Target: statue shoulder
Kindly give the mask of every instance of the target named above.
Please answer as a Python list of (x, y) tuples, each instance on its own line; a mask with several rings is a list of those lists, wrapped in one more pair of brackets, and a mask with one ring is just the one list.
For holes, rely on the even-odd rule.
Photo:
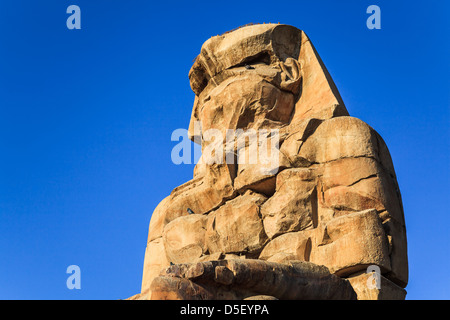
[(345, 116), (328, 119), (322, 122), (310, 136), (305, 139), (299, 151), (300, 156), (314, 163), (322, 163), (332, 161), (343, 158), (352, 157), (359, 157), (363, 156), (377, 158), (378, 154), (378, 135), (375, 130), (363, 121), (353, 117)]

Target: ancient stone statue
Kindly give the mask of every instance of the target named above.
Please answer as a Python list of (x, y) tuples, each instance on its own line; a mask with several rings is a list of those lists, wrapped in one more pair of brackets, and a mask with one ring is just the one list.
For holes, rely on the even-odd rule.
[[(261, 24), (243, 27), (205, 41), (189, 75), (191, 87), (196, 95), (189, 128), (190, 139), (202, 145), (203, 157), (214, 157), (204, 151), (213, 144), (222, 143), (227, 149), (220, 158), (233, 161), (203, 161), (196, 165), (193, 179), (178, 187), (158, 205), (151, 217), (143, 271), (142, 290), (134, 299), (404, 299), (408, 277), (406, 232), (401, 198), (390, 154), (383, 139), (366, 123), (350, 116), (330, 76), (306, 34), (292, 26), (277, 24)], [(212, 140), (205, 136), (209, 129), (218, 130), (225, 137), (230, 130), (252, 131), (278, 139), (278, 148), (269, 157), (277, 157), (274, 165), (266, 170), (260, 170), (268, 164), (260, 159), (255, 162), (236, 161), (241, 155), (249, 157), (254, 141)]]

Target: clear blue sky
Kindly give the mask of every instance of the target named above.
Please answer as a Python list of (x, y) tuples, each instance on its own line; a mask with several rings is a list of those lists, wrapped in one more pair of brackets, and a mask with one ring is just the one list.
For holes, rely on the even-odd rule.
[[(449, 1), (369, 1), (359, 0), (335, 1), (158, 1), (56, 0), (52, 1), (0, 0), (0, 299), (114, 299), (125, 298), (139, 292), (148, 225), (153, 209), (175, 187), (192, 178), (193, 165), (173, 165), (169, 154), (176, 143), (170, 140), (172, 130), (188, 127), (194, 95), (189, 86), (188, 71), (202, 44), (208, 38), (247, 23), (278, 22), (292, 25), (304, 30), (310, 37), (337, 85), (350, 114), (365, 121), (381, 134), (390, 149), (403, 198), (409, 247), (410, 282), (407, 288), (409, 299), (450, 299), (450, 259), (449, 160), (450, 72)], [(381, 30), (368, 30), (366, 9), (371, 3), (381, 7)], [(66, 8), (74, 3), (81, 8), (81, 30), (68, 30)], [(73, 264), (81, 267), (81, 290), (68, 290), (66, 268)]]

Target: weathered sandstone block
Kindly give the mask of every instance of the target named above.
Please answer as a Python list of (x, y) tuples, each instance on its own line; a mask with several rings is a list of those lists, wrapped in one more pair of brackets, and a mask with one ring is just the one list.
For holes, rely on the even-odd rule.
[(277, 175), (276, 193), (264, 203), (261, 208), (261, 213), (263, 218), (265, 231), (269, 238), (271, 238), (287, 232), (304, 230), (313, 227), (317, 225), (317, 194), (315, 188), (315, 177), (312, 170), (305, 168), (297, 168), (293, 169), (285, 169)]
[(179, 263), (194, 262), (206, 252), (206, 248), (205, 237), (207, 216), (198, 214), (192, 214), (190, 215), (180, 217), (172, 221), (165, 226), (163, 234), (163, 239), (167, 257), (171, 263)]
[(311, 252), (311, 238), (307, 236), (304, 232), (289, 232), (281, 235), (268, 243), (264, 248), (260, 255), (259, 254), (259, 259), (281, 263), (289, 261), (309, 261)]
[(254, 193), (248, 190), (245, 194), (227, 202), (222, 206), (208, 215), (206, 235), (206, 243), (210, 253), (214, 253), (218, 252), (225, 253), (251, 253), (260, 251), (267, 241), (267, 237), (264, 231), (263, 224), (260, 215), (260, 206), (267, 199), (263, 195)]
[(352, 286), (355, 291), (357, 295), (358, 300), (404, 300), (406, 295), (406, 290), (399, 286), (395, 284), (380, 274), (379, 282), (378, 287), (373, 273), (365, 273), (357, 275), (353, 276), (353, 275), (348, 278), (348, 280)]
[(362, 269), (366, 269), (370, 265), (377, 265), (385, 272), (390, 270), (389, 246), (387, 238), (376, 210), (371, 209), (365, 211), (357, 212), (345, 215), (334, 219), (328, 222), (325, 227), (323, 232), (321, 241), (317, 246), (312, 248), (311, 253), (310, 261), (320, 265), (324, 265), (329, 266), (330, 271), (341, 276), (346, 276)]
[[(195, 96), (188, 132), (189, 138), (202, 147), (201, 161), (195, 166), (193, 179), (176, 188), (154, 210), (150, 223), (145, 258), (141, 293), (129, 299), (355, 299), (403, 299), (408, 281), (407, 244), (403, 206), (392, 160), (385, 142), (373, 128), (359, 119), (350, 117), (331, 77), (307, 35), (295, 27), (277, 24), (262, 24), (243, 27), (208, 40), (204, 43), (189, 73), (190, 84)], [(371, 276), (364, 271), (372, 265), (380, 268), (381, 289), (374, 289), (366, 282)], [(254, 133), (259, 139), (246, 139)], [(274, 136), (277, 143), (272, 145)]]
[[(356, 294), (348, 281), (330, 273), (326, 267), (300, 261), (283, 264), (251, 259), (239, 260), (225, 260), (172, 266), (162, 271), (159, 277), (155, 278), (151, 287), (151, 299), (158, 300), (199, 300), (222, 299), (244, 299), (260, 295), (267, 295), (279, 299), (302, 299), (306, 300), (321, 299), (356, 299)], [(230, 286), (234, 287), (231, 291)]]

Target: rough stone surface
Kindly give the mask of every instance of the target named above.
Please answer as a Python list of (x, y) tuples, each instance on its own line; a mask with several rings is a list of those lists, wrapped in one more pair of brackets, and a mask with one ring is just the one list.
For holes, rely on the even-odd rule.
[(163, 241), (167, 258), (173, 263), (182, 263), (193, 262), (202, 256), (206, 251), (205, 234), (207, 217), (204, 215), (196, 214), (192, 214), (187, 216), (182, 216), (172, 221), (165, 226), (163, 233)]
[(208, 219), (206, 231), (206, 244), (210, 253), (214, 253), (218, 252), (225, 253), (236, 253), (247, 254), (261, 251), (267, 241), (267, 237), (265, 233), (262, 220), (260, 216), (260, 206), (266, 200), (265, 196), (248, 191), (245, 194), (227, 202), (222, 206), (208, 215)]
[(252, 259), (227, 260), (213, 261), (191, 264), (185, 264), (168, 267), (151, 283), (151, 300), (195, 300), (226, 299), (240, 300), (262, 295), (272, 297), (276, 299), (297, 300), (328, 300), (337, 299), (341, 300), (356, 299), (356, 293), (348, 281), (330, 273), (326, 266), (319, 266), (309, 262), (293, 261), (283, 264)]
[(384, 273), (390, 271), (389, 247), (388, 240), (386, 236), (380, 220), (375, 209), (369, 209), (369, 210), (347, 214), (331, 220), (325, 225), (323, 230), (317, 239), (317, 244), (311, 251), (310, 261), (320, 265), (324, 265), (329, 266), (330, 271), (341, 276), (347, 276), (360, 270), (365, 269), (370, 265), (376, 265), (383, 269)]
[(263, 218), (265, 231), (271, 239), (283, 233), (303, 230), (314, 227), (317, 223), (317, 197), (315, 187), (315, 178), (312, 170), (305, 168), (293, 168), (284, 170), (277, 175), (276, 188), (275, 194), (264, 203), (261, 209), (261, 213)]
[(144, 262), (143, 275), (141, 289), (141, 293), (144, 295), (149, 295), (149, 291), (151, 283), (155, 277), (157, 277), (162, 269), (171, 265), (166, 256), (165, 250), (162, 238), (158, 238), (148, 243), (146, 249)]
[(260, 255), (259, 259), (276, 262), (284, 262), (289, 260), (304, 261), (310, 261), (311, 245), (311, 238), (307, 236), (304, 232), (290, 232), (281, 235), (266, 245)]
[[(189, 73), (190, 84), (195, 96), (188, 133), (190, 139), (202, 146), (201, 161), (195, 166), (193, 179), (174, 189), (155, 209), (151, 218), (145, 258), (141, 293), (128, 299), (404, 299), (408, 280), (407, 241), (402, 202), (393, 164), (386, 144), (377, 132), (361, 120), (350, 117), (334, 83), (311, 42), (304, 32), (292, 26), (276, 24), (246, 26), (205, 41)], [(381, 289), (373, 289), (368, 284), (371, 274), (365, 272), (374, 266), (380, 270)], [(189, 215), (187, 207), (195, 213)]]

